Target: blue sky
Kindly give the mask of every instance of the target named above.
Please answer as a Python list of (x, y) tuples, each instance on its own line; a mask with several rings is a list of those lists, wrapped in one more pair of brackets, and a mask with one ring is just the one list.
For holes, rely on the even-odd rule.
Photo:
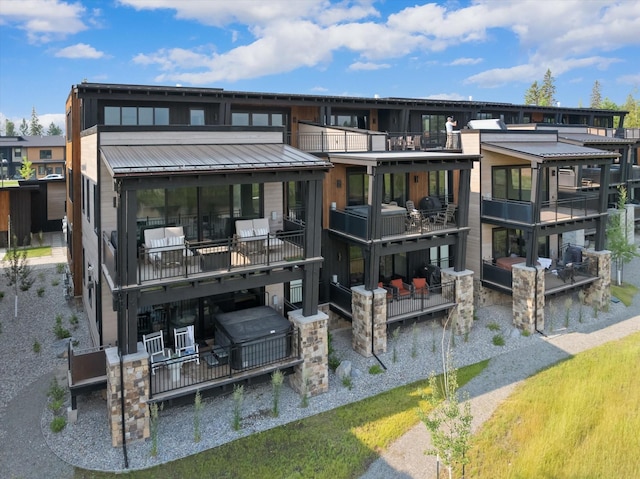
[(52, 120), (63, 127), (64, 105), (71, 86), (85, 79), (89, 82), (210, 87), (244, 91), (363, 96), (432, 98), (523, 103), (525, 90), (549, 68), (556, 80), (556, 99), (564, 106), (588, 106), (594, 81), (600, 81), (602, 95), (621, 105), (630, 92), (637, 98), (640, 84), (640, 0), (494, 0), (425, 2), (397, 0), (118, 0), (112, 1), (0, 0), (0, 132), (7, 117), (18, 125), (35, 107), (42, 124), (48, 126)]

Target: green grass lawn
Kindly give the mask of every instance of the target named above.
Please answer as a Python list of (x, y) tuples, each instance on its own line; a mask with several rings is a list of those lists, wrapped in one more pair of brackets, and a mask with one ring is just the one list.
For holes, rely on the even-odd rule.
[[(420, 421), (417, 412), (418, 407), (426, 410), (428, 404), (422, 398), (424, 393), (429, 393), (428, 381), (424, 380), (380, 394), (371, 398), (241, 439), (187, 458), (179, 460), (143, 471), (133, 471), (123, 476), (133, 478), (167, 478), (206, 477), (243, 479), (248, 478), (303, 478), (326, 479), (354, 478), (364, 473), (369, 465), (378, 458), (378, 454)], [(474, 365), (460, 369), (458, 373), (460, 387), (487, 367), (488, 360)], [(77, 469), (74, 478), (114, 478), (117, 474), (101, 473)]]
[(640, 472), (640, 333), (580, 354), (532, 377), (503, 404), (477, 435), (467, 477), (486, 478), (639, 478)]
[(620, 286), (612, 284), (611, 287), (611, 294), (621, 300), (627, 307), (630, 306), (634, 295), (637, 293), (638, 289), (636, 286), (628, 283), (624, 283)]
[[(52, 254), (52, 250), (51, 246), (40, 246), (38, 247), (31, 247), (25, 248), (27, 254), (27, 258), (34, 258), (38, 257), (49, 256)], [(7, 253), (2, 260), (7, 261), (9, 259)]]

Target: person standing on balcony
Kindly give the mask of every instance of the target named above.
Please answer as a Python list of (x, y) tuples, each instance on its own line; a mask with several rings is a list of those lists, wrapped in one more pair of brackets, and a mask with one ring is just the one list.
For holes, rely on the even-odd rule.
[(449, 116), (445, 125), (446, 129), (446, 142), (445, 149), (454, 149), (454, 135), (453, 130), (457, 123), (452, 116)]

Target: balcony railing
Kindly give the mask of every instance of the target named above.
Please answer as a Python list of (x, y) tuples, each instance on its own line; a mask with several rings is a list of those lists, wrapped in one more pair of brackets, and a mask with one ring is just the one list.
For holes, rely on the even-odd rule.
[(544, 201), (540, 203), (539, 217), (535, 217), (533, 202), (488, 198), (482, 198), (482, 217), (489, 217), (498, 218), (512, 222), (532, 225), (538, 223), (557, 223), (595, 215), (599, 213), (597, 207), (599, 199), (597, 194), (589, 195), (577, 195), (553, 201)]
[[(305, 228), (271, 235), (263, 240), (257, 240), (250, 248), (242, 247), (242, 243), (235, 238), (197, 242), (187, 242), (183, 245), (171, 247), (160, 251), (148, 250), (144, 247), (139, 248), (137, 262), (137, 284), (174, 278), (221, 274), (230, 272), (271, 266), (288, 264), (306, 259), (304, 244)], [(115, 287), (120, 286), (121, 275), (118, 275), (116, 259), (117, 250), (107, 235), (103, 232), (103, 263)]]
[[(293, 144), (293, 140), (297, 141), (297, 148), (309, 152), (346, 152), (416, 150), (423, 150), (444, 149), (446, 142), (446, 132), (426, 134), (422, 132), (393, 132), (381, 133), (364, 130), (360, 131), (350, 130), (340, 131), (327, 127), (328, 131), (308, 132), (298, 132), (295, 136), (290, 137), (289, 144)], [(459, 134), (454, 137), (453, 149), (460, 149)]]
[(388, 299), (387, 306), (387, 322), (392, 322), (433, 312), (448, 308), (455, 305), (455, 282), (452, 281), (420, 291), (412, 291), (411, 294), (399, 299)]
[(330, 283), (330, 302), (332, 303), (350, 315), (352, 311), (352, 293), (351, 289), (340, 284), (336, 283)]
[(438, 217), (443, 218), (446, 211), (446, 207), (439, 210), (417, 210), (413, 215), (409, 215), (406, 211), (391, 215), (382, 214), (378, 220), (380, 229), (378, 234), (369, 239), (368, 207), (364, 206), (360, 209), (348, 209), (344, 210), (334, 209), (330, 210), (329, 225), (330, 229), (365, 240), (389, 238), (395, 236), (436, 234), (441, 231), (458, 227), (455, 220), (446, 222), (438, 220)]
[(183, 391), (185, 393), (194, 392), (199, 389), (227, 384), (252, 376), (265, 373), (272, 369), (289, 367), (300, 362), (300, 330), (294, 329), (284, 334), (275, 336), (270, 335), (253, 339), (248, 342), (215, 347), (212, 351), (198, 353), (199, 365), (193, 354), (168, 360), (160, 367), (155, 369), (155, 374), (150, 373), (150, 397), (177, 395), (167, 393)]

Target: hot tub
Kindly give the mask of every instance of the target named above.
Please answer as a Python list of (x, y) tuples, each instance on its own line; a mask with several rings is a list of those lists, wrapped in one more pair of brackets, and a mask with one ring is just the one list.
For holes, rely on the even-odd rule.
[(236, 369), (246, 369), (272, 363), (291, 355), (291, 324), (275, 310), (266, 305), (227, 313), (220, 313), (215, 316), (215, 340), (217, 344), (225, 348), (231, 347), (231, 368)]

